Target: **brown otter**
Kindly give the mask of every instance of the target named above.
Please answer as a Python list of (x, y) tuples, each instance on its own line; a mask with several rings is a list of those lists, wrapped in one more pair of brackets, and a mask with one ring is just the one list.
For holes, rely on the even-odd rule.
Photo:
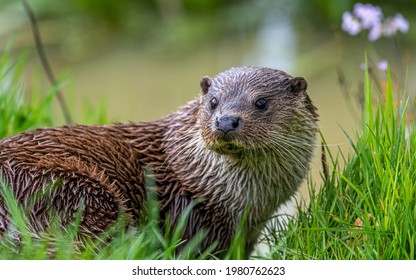
[[(312, 156), (317, 130), (317, 115), (316, 110), (306, 92), (307, 82), (301, 77), (294, 78), (282, 71), (266, 68), (242, 67), (231, 69), (219, 74), (215, 78), (203, 77), (200, 83), (202, 91), (201, 95), (173, 114), (161, 120), (149, 122), (95, 126), (74, 125), (26, 132), (0, 141), (0, 171), (18, 201), (27, 206), (29, 225), (35, 233), (48, 227), (50, 218), (48, 209), (55, 209), (63, 225), (75, 217), (81, 203), (84, 208), (81, 224), (81, 232), (93, 235), (102, 233), (116, 220), (121, 210), (125, 211), (132, 222), (137, 221), (146, 199), (146, 178), (151, 175), (163, 218), (170, 217), (173, 221), (194, 201), (198, 201), (191, 211), (182, 238), (189, 239), (202, 229), (208, 234), (201, 245), (202, 250), (217, 242), (216, 251), (225, 251), (230, 245), (245, 212), (244, 229), (247, 254), (251, 251), (265, 222), (279, 206), (293, 195), (307, 174)], [(11, 222), (4, 204), (0, 199), (0, 234), (6, 231)], [(46, 185), (57, 185), (47, 192)]]

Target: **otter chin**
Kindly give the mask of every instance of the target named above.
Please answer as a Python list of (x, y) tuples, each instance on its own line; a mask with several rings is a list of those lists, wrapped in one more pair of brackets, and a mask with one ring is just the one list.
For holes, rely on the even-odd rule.
[[(182, 239), (190, 240), (201, 231), (206, 235), (199, 247), (201, 253), (208, 248), (214, 248), (212, 253), (220, 258), (225, 255), (239, 228), (246, 241), (244, 252), (249, 256), (265, 223), (279, 207), (294, 195), (307, 175), (315, 146), (318, 114), (306, 91), (307, 83), (303, 77), (293, 77), (281, 70), (259, 67), (235, 67), (212, 77), (203, 77), (200, 82), (201, 91), (199, 96), (174, 113), (157, 121), (93, 126), (76, 125), (39, 129), (18, 134), (0, 141), (0, 174), (27, 215), (28, 228), (35, 233), (45, 232), (52, 224), (65, 227), (74, 222), (81, 206), (83, 210), (79, 227), (79, 236), (98, 236), (112, 226), (122, 213), (130, 225), (140, 225), (140, 217), (146, 206), (149, 176), (160, 207), (160, 224), (175, 224), (184, 211), (190, 208), (188, 219), (182, 231)], [(18, 237), (5, 203), (0, 196), (0, 239), (6, 232)]]
[(244, 147), (239, 146), (237, 143), (233, 143), (232, 141), (221, 141), (207, 148), (221, 155), (241, 156), (245, 151)]
[(216, 121), (214, 127), (211, 133), (212, 133), (210, 141), (207, 141), (206, 144), (207, 148), (219, 154), (227, 155), (238, 155), (244, 152), (247, 147), (239, 141), (239, 137), (238, 132), (233, 129), (232, 131), (228, 131), (224, 132), (218, 128), (218, 121)]

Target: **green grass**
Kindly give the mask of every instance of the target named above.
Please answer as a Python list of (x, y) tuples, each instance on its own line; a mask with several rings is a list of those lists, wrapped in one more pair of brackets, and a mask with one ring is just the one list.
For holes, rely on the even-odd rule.
[[(286, 231), (269, 239), (273, 252), (270, 256), (274, 259), (340, 259), (344, 260), (403, 259), (415, 259), (416, 231), (416, 163), (415, 159), (416, 141), (413, 124), (405, 124), (406, 103), (404, 99), (395, 106), (393, 100), (392, 83), (388, 72), (388, 87), (384, 98), (375, 98), (367, 70), (365, 76), (365, 110), (363, 116), (363, 130), (356, 135), (355, 140), (346, 135), (354, 152), (347, 157), (344, 168), (339, 168), (340, 159), (336, 157), (327, 149), (333, 167), (332, 172), (318, 192), (310, 190), (311, 204), (304, 210), (300, 209), (298, 217), (290, 222)], [(375, 99), (378, 105), (373, 106)]]
[[(77, 259), (88, 260), (93, 259), (97, 260), (104, 259), (111, 260), (134, 259), (164, 260), (181, 259), (205, 259), (209, 257), (212, 250), (208, 250), (199, 255), (198, 246), (205, 236), (202, 232), (197, 235), (177, 253), (177, 246), (184, 244), (180, 238), (183, 227), (189, 212), (188, 210), (180, 219), (177, 226), (164, 225), (169, 229), (162, 232), (159, 223), (159, 214), (156, 202), (151, 196), (148, 200), (147, 211), (141, 218), (140, 228), (131, 227), (127, 229), (122, 214), (117, 223), (104, 234), (96, 239), (83, 240), (82, 246), (76, 239), (80, 218), (64, 229), (53, 224), (42, 236), (35, 236), (27, 227), (25, 208), (17, 202), (6, 183), (0, 179), (0, 194), (4, 199), (6, 206), (13, 221), (13, 231), (19, 231), (19, 242), (14, 235), (8, 232), (0, 244), (0, 259)], [(80, 212), (78, 217), (82, 217)]]
[(0, 55), (0, 139), (19, 132), (44, 126), (51, 126), (53, 123), (53, 118), (51, 114), (52, 108), (52, 102), (56, 93), (55, 87), (43, 96), (36, 91), (32, 92), (30, 98), (26, 97), (24, 91), (24, 86), (22, 82), (22, 75), (25, 65), (23, 57), (16, 61), (11, 56), (9, 52), (5, 52)]
[[(266, 258), (279, 259), (415, 259), (416, 196), (415, 191), (416, 180), (415, 155), (416, 141), (414, 128), (405, 122), (405, 102), (394, 102), (391, 81), (384, 98), (375, 98), (368, 73), (365, 72), (365, 103), (362, 130), (353, 137), (346, 135), (353, 149), (350, 155), (333, 155), (329, 149), (325, 150), (330, 160), (331, 171), (323, 185), (310, 189), (311, 203), (305, 207), (299, 207), (299, 214), (288, 222), (286, 230), (279, 232), (271, 232), (267, 239), (271, 252)], [(186, 217), (175, 227), (166, 226), (170, 229), (163, 233), (158, 224), (158, 210), (153, 199), (149, 199), (148, 211), (143, 216), (140, 228), (126, 228), (122, 219), (99, 240), (89, 241), (85, 247), (80, 247), (75, 240), (78, 226), (76, 222), (65, 230), (52, 226), (43, 237), (36, 238), (26, 229), (25, 210), (15, 200), (4, 182), (0, 182), (0, 189), (14, 222), (14, 226), (21, 234), (21, 242), (16, 242), (11, 236), (7, 236), (0, 244), (0, 259), (190, 259), (195, 257), (199, 243), (204, 237), (203, 233), (197, 236), (178, 253), (176, 249), (180, 244), (181, 227)], [(45, 94), (30, 93), (30, 103), (24, 94), (21, 75), (24, 68), (23, 59), (15, 64), (7, 53), (0, 58), (0, 139), (24, 130), (55, 125), (52, 110), (52, 104), (56, 92), (56, 88)], [(242, 257), (241, 250), (244, 237), (238, 236), (226, 258), (231, 259), (238, 259)], [(107, 119), (102, 109), (98, 116), (88, 115), (84, 122), (100, 123)], [(210, 258), (211, 250), (196, 256), (202, 259)], [(340, 168), (341, 160), (344, 167)]]

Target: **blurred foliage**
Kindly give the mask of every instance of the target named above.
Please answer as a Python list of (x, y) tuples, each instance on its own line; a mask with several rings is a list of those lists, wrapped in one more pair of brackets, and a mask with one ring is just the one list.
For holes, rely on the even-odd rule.
[[(334, 31), (339, 34), (343, 12), (351, 10), (356, 2), (371, 3), (381, 6), (386, 16), (391, 16), (400, 11), (410, 22), (410, 33), (413, 33), (412, 23), (416, 9), (416, 0), (380, 0), (376, 1), (344, 0), (333, 1), (329, 0), (163, 0), (76, 0), (66, 1), (44, 0), (27, 0), (37, 16), (45, 46), (52, 56), (51, 48), (55, 48), (56, 53), (63, 61), (79, 61), (98, 54), (102, 50), (113, 47), (115, 43), (138, 45), (142, 50), (151, 50), (158, 55), (181, 56), (193, 52), (206, 45), (213, 46), (239, 40), (246, 44), (250, 36), (265, 26), (268, 21), (277, 21), (288, 14), (295, 32), (305, 42), (313, 42), (310, 44), (298, 44), (296, 47), (300, 53), (312, 48), (316, 42), (321, 42), (334, 35)], [(7, 41), (11, 37), (17, 37), (15, 48), (33, 48), (33, 43), (27, 17), (22, 9), (21, 1), (11, 0), (1, 0), (0, 5), (0, 41)], [(408, 46), (416, 41), (416, 35), (408, 35), (402, 42)]]
[(36, 91), (31, 92), (30, 98), (25, 97), (24, 87), (22, 81), (22, 76), (25, 64), (23, 57), (16, 61), (12, 58), (9, 52), (6, 51), (0, 54), (0, 139), (25, 130), (33, 129), (40, 126), (51, 126), (53, 123), (53, 116), (51, 115), (52, 107), (52, 102), (59, 86), (52, 88), (49, 92), (42, 94)]
[[(255, 0), (121, 0), (117, 1), (109, 0), (81, 0), (65, 1), (43, 0), (27, 0), (41, 20), (77, 18), (87, 20), (98, 26), (109, 27), (114, 29), (132, 27), (137, 28), (141, 25), (148, 27), (158, 22), (162, 22), (172, 18), (185, 17), (211, 17), (221, 20), (221, 16), (232, 17), (232, 14), (223, 14), (231, 8), (233, 12), (239, 12), (241, 7), (248, 5), (252, 9), (251, 13), (263, 14), (256, 8), (260, 2), (265, 8), (276, 6), (275, 2)], [(306, 21), (324, 21), (328, 23), (339, 23), (343, 12), (347, 10), (351, 10), (355, 3), (359, 2), (366, 3), (372, 3), (379, 6), (387, 13), (395, 13), (399, 11), (408, 17), (416, 13), (416, 2), (412, 0), (398, 0), (394, 1), (386, 0), (359, 1), (355, 0), (297, 0), (293, 1), (279, 0), (283, 5), (295, 3), (298, 14), (303, 15), (309, 15)], [(0, 4), (0, 10), (10, 9), (17, 10), (21, 4), (18, 0), (2, 0)], [(238, 14), (243, 17), (248, 14)]]
[[(92, 21), (97, 25), (103, 25), (113, 28), (127, 27), (132, 20), (142, 24), (142, 19), (147, 20), (154, 18), (159, 20), (170, 17), (193, 15), (216, 15), (231, 6), (238, 4), (240, 5), (251, 1), (245, 0), (241, 1), (235, 0), (121, 0), (117, 1), (109, 0), (81, 0), (65, 1), (43, 0), (27, 0), (40, 20), (44, 20), (59, 19), (63, 20), (74, 17), (88, 19)], [(12, 0), (3, 0), (0, 4), (0, 9), (10, 9), (17, 10), (21, 4), (20, 1)]]
[[(257, 1), (245, 0), (122, 0), (117, 1), (107, 0), (81, 0), (65, 1), (43, 0), (27, 0), (38, 19), (46, 47), (59, 45), (66, 59), (75, 59), (90, 54), (94, 54), (100, 49), (114, 41), (125, 40), (140, 42), (141, 46), (168, 49), (171, 53), (178, 49), (183, 53), (197, 45), (205, 44), (207, 40), (215, 41), (215, 39), (224, 36), (239, 36), (239, 33), (256, 28), (261, 20), (262, 12), (258, 9), (266, 9), (265, 5), (259, 5)], [(28, 34), (29, 27), (27, 18), (21, 6), (21, 1), (11, 0), (5, 0), (0, 3), (0, 40), (5, 37), (13, 36), (29, 38)], [(31, 40), (23, 39), (26, 44), (30, 44)], [(13, 22), (18, 17), (21, 21)]]

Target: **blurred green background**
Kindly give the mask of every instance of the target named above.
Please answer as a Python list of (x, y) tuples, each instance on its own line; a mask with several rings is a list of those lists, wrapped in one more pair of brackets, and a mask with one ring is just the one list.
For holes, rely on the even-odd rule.
[[(387, 58), (391, 66), (397, 85), (402, 85), (406, 82), (408, 93), (413, 94), (415, 87), (415, 60), (413, 52), (416, 41), (415, 27), (416, 0), (368, 1), (381, 7), (385, 16), (392, 16), (400, 12), (410, 23), (410, 31), (393, 38), (383, 38), (375, 42), (369, 42), (365, 35), (352, 37), (340, 30), (343, 11), (351, 11), (357, 1), (347, 0), (170, 0), (28, 0), (37, 17), (46, 52), (55, 73), (64, 84), (63, 89), (68, 99), (73, 118), (77, 122), (83, 122), (83, 113), (87, 103), (90, 111), (104, 103), (110, 121), (140, 121), (160, 118), (174, 111), (199, 93), (199, 79), (206, 74), (212, 76), (233, 66), (247, 65), (272, 67), (283, 70), (292, 75), (305, 77), (309, 83), (308, 92), (319, 109), (321, 130), (334, 149), (345, 149), (349, 146), (340, 126), (350, 133), (360, 124), (360, 98), (362, 74), (360, 68), (366, 50), (372, 62)], [(10, 48), (16, 55), (25, 54), (29, 61), (26, 73), (25, 87), (28, 92), (35, 87), (47, 90), (49, 86), (37, 57), (29, 22), (19, 0), (0, 0), (0, 49)], [(320, 170), (319, 154), (313, 168), (315, 174)], [(375, 70), (373, 74), (383, 80), (386, 74)], [(56, 118), (62, 117), (57, 106)]]

